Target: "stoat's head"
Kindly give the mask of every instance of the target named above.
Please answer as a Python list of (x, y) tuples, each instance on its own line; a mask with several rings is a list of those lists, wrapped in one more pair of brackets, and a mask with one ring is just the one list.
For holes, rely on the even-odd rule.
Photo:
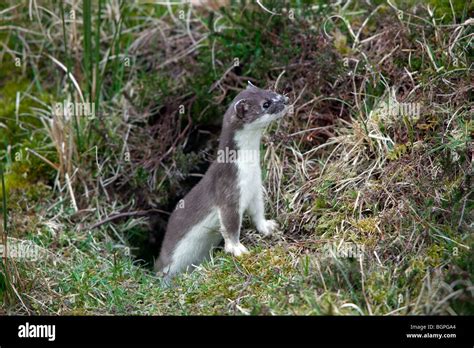
[(287, 113), (289, 104), (289, 98), (269, 90), (263, 90), (249, 83), (247, 88), (244, 91), (240, 92), (231, 105), (232, 110), (231, 123), (249, 128), (265, 128), (269, 123), (282, 117)]

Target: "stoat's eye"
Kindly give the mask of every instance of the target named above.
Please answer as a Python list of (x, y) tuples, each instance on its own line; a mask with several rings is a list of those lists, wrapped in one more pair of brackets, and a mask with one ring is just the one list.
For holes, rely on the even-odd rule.
[(270, 106), (271, 105), (271, 101), (267, 101), (263, 103), (263, 107), (264, 109), (268, 109)]

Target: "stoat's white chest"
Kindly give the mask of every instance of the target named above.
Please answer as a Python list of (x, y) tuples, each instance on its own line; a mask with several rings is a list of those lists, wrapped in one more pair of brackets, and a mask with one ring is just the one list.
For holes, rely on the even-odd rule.
[(255, 199), (257, 193), (262, 190), (260, 159), (260, 141), (262, 133), (262, 130), (245, 130), (245, 129), (236, 133), (235, 140), (238, 150), (237, 160), (236, 162), (238, 173), (238, 178), (237, 182), (240, 193), (240, 212), (243, 213), (248, 207), (252, 199)]

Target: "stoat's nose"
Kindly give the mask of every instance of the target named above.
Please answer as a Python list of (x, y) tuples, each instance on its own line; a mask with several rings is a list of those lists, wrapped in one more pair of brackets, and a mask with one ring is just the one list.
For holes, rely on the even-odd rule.
[(289, 98), (286, 96), (282, 95), (278, 95), (278, 96), (275, 101), (282, 103), (285, 105), (288, 105), (289, 103)]

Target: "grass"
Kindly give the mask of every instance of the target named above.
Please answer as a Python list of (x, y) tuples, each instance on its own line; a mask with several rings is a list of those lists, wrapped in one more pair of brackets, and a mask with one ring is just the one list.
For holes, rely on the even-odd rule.
[[(166, 6), (118, 1), (44, 3), (2, 3), (0, 94), (0, 159), (5, 169), (4, 218), (10, 249), (28, 246), (36, 257), (2, 259), (0, 283), (1, 310), (6, 314), (309, 315), (473, 315), (472, 106), (472, 3), (431, 0), (428, 5), (420, 1), (331, 4), (323, 1), (265, 2), (265, 7), (281, 15), (272, 15), (256, 4), (239, 4), (213, 10), (185, 5)], [(262, 239), (246, 220), (242, 235), (252, 254), (236, 259), (219, 249), (195, 271), (178, 277), (172, 287), (165, 287), (150, 268), (168, 219), (168, 213), (196, 182), (214, 157), (221, 117), (228, 103), (248, 81), (289, 94), (294, 112), (266, 132), (262, 148), (267, 216), (278, 220), (282, 231), (271, 239)], [(95, 103), (95, 119), (54, 108), (55, 103), (64, 101)], [(22, 66), (16, 67), (14, 57), (21, 58)]]

